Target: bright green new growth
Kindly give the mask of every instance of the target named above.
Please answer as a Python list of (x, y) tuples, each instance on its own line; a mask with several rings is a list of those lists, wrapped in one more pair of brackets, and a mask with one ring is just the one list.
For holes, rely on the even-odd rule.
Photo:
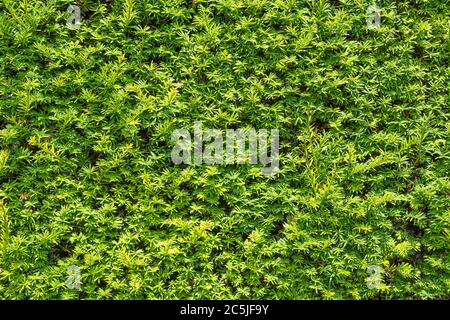
[[(450, 295), (450, 250), (449, 27), (450, 7), (447, 0), (376, 1), (381, 11), (380, 28), (368, 28), (366, 10), (374, 1), (207, 0), (18, 1), (2, 0), (0, 6), (0, 299), (375, 299), (448, 299)], [(171, 162), (171, 133), (184, 127), (192, 133), (194, 121), (222, 131), (235, 128), (280, 129), (280, 169), (274, 176), (261, 176), (261, 165), (176, 165)], [(67, 7), (77, 3), (81, 9), (81, 28), (72, 30), (66, 26)], [(67, 288), (68, 266), (80, 267), (81, 290)]]

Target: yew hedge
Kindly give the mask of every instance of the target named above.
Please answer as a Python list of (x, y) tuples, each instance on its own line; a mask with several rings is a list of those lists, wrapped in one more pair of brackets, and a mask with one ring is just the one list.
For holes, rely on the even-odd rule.
[[(0, 299), (448, 299), (450, 295), (450, 222), (449, 27), (450, 7), (447, 0), (376, 1), (382, 15), (379, 29), (368, 29), (366, 8), (373, 2), (360, 0), (154, 0), (68, 1), (2, 0), (0, 10)], [(171, 162), (171, 133), (178, 128), (192, 129), (194, 121), (202, 121), (205, 127), (220, 129), (249, 127), (280, 130), (280, 170), (273, 176), (261, 176), (258, 165), (176, 165)], [(73, 31), (66, 26), (67, 7), (73, 3), (81, 7), (81, 28)], [(81, 268), (81, 290), (67, 288), (67, 268), (73, 264)], [(380, 286), (369, 289), (367, 268), (373, 266), (381, 267)]]

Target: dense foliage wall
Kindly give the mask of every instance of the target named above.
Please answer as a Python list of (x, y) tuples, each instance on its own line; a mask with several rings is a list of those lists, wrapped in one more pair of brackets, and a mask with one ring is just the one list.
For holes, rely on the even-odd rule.
[[(378, 29), (368, 29), (366, 10), (372, 1), (302, 0), (171, 0), (49, 1), (1, 0), (0, 11), (0, 299), (179, 299), (183, 298), (314, 299), (444, 299), (450, 297), (450, 252), (449, 25), (450, 7), (447, 0), (378, 1), (382, 22)], [(178, 128), (192, 129), (194, 121), (203, 121), (204, 126), (220, 129), (248, 127), (280, 130), (280, 170), (273, 176), (261, 176), (259, 165), (175, 165), (171, 160), (171, 133)], [(72, 30), (66, 26), (68, 5), (77, 4), (81, 9), (81, 28)], [(79, 290), (67, 288), (68, 266), (78, 265), (82, 282)], [(370, 266), (377, 266), (379, 286), (369, 286)]]

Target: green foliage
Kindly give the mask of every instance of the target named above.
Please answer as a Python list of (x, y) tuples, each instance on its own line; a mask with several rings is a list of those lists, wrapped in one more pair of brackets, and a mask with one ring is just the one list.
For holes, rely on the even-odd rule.
[[(450, 224), (449, 25), (450, 7), (447, 0), (381, 1), (381, 28), (368, 30), (365, 11), (372, 1), (351, 0), (154, 0), (79, 1), (82, 18), (80, 30), (66, 28), (68, 0), (28, 1), (2, 0), (0, 10), (0, 298), (5, 299), (244, 299), (448, 299), (450, 295)], [(206, 127), (219, 129), (249, 127), (280, 130), (280, 169), (275, 176), (261, 176), (257, 165), (175, 166), (170, 159), (170, 136), (175, 128), (192, 128), (194, 121), (203, 121)], [(80, 266), (82, 281), (80, 292), (66, 287), (68, 265)], [(382, 268), (380, 288), (368, 289), (366, 269), (373, 264)]]

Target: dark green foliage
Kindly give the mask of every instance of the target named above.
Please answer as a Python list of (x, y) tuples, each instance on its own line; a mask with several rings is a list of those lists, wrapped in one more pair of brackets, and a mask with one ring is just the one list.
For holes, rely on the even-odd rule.
[[(450, 251), (449, 26), (450, 7), (447, 0), (380, 1), (381, 29), (368, 30), (365, 12), (371, 1), (217, 0), (149, 0), (78, 1), (83, 19), (79, 31), (66, 28), (66, 10), (71, 1), (1, 0), (0, 15), (0, 299), (179, 299), (183, 298), (314, 299), (448, 299), (450, 295)], [(280, 129), (280, 170), (275, 176), (261, 177), (258, 165), (205, 166), (176, 166), (170, 160), (172, 130), (189, 127), (201, 119), (206, 127), (219, 129), (247, 127)], [(82, 281), (80, 292), (66, 287), (68, 265), (80, 266)], [(368, 289), (366, 269), (372, 264), (383, 268), (381, 288)]]

